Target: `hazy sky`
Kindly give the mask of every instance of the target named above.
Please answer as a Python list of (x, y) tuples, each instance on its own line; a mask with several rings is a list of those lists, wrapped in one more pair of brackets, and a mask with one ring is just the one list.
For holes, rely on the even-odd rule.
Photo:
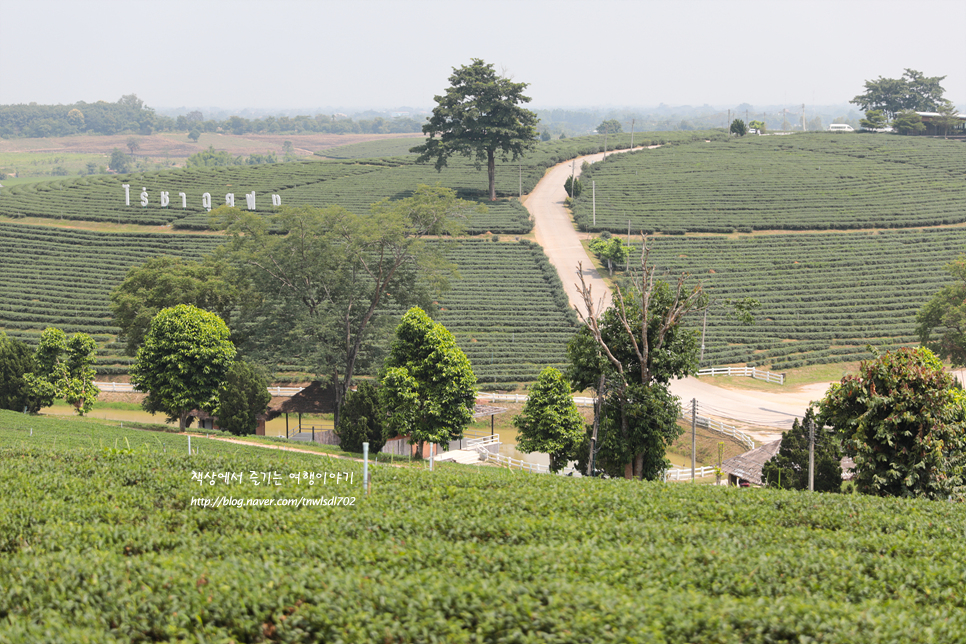
[(400, 106), (433, 107), (433, 96), (443, 92), (453, 68), (479, 57), (530, 86), (531, 108), (681, 105), (819, 105), (844, 103), (862, 91), (863, 81), (881, 76), (898, 78), (907, 66), (932, 76), (945, 75), (946, 97), (966, 105), (966, 0), (767, 0), (513, 0), (0, 0), (0, 104), (113, 101), (134, 92), (151, 107), (293, 108), (326, 107), (393, 109)]

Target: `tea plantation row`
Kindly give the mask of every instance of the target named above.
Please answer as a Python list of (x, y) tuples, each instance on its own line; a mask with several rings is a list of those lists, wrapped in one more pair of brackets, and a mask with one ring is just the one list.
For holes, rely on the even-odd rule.
[[(575, 218), (581, 229), (627, 232), (629, 220), (632, 233), (644, 231), (725, 233), (776, 229), (799, 230), (894, 228), (956, 224), (966, 221), (966, 148), (962, 142), (881, 135), (849, 136), (818, 133), (808, 135), (752, 137), (724, 142), (700, 142), (611, 157), (605, 163), (595, 164), (583, 180), (585, 188), (575, 207)], [(591, 182), (596, 182), (596, 225), (594, 220)]]
[[(198, 260), (223, 240), (209, 235), (134, 233), (104, 233), (18, 224), (0, 224), (0, 251), (6, 259), (0, 266), (0, 326), (8, 335), (34, 343), (41, 329), (54, 325), (70, 333), (81, 331), (92, 334), (104, 346), (118, 330), (112, 323), (109, 305), (109, 292), (121, 281), (129, 268), (164, 254)], [(471, 360), (480, 382), (493, 384), (533, 380), (546, 364), (563, 365), (567, 341), (577, 325), (557, 277), (540, 248), (527, 242), (511, 243), (466, 239), (453, 244), (450, 253), (461, 275), (441, 300), (440, 320), (453, 332)], [(125, 373), (131, 361), (112, 346), (102, 347), (98, 370), (102, 375)]]
[[(634, 642), (883, 642), (936, 643), (958, 641), (966, 626), (966, 550), (966, 519), (956, 504), (937, 502), (529, 475), (493, 468), (437, 467), (436, 472), (380, 465), (373, 468), (373, 495), (363, 496), (360, 463), (252, 448), (191, 456), (142, 444), (131, 449), (34, 447), (20, 415), (0, 411), (0, 465), (0, 642), (71, 641), (106, 642), (208, 641), (265, 642)], [(352, 506), (199, 507), (197, 500), (221, 497), (244, 500), (356, 498)], [(116, 434), (80, 420), (45, 430), (83, 437), (95, 445)], [(305, 471), (350, 474), (353, 483), (298, 484), (288, 474)], [(211, 486), (192, 481), (194, 472), (245, 474), (241, 481)], [(281, 485), (253, 484), (250, 473), (278, 473)]]
[[(709, 311), (704, 365), (747, 363), (781, 369), (869, 357), (865, 345), (886, 348), (916, 341), (914, 314), (936, 291), (952, 279), (942, 268), (966, 249), (966, 229), (956, 227), (920, 230), (836, 233), (784, 234), (732, 238), (712, 236), (661, 237), (655, 240), (651, 259), (672, 274), (688, 272), (717, 299), (754, 297), (762, 303), (754, 326), (744, 327), (727, 318), (723, 305)], [(700, 329), (700, 317), (690, 322)], [(639, 246), (632, 257), (639, 257)]]

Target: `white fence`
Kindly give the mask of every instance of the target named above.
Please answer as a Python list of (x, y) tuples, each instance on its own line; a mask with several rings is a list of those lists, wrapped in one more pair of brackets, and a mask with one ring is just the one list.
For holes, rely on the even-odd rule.
[(524, 461), (500, 454), (488, 453), (486, 462), (508, 467), (510, 469), (516, 468), (526, 472), (537, 473), (550, 473), (549, 466)]
[(750, 377), (772, 383), (780, 384), (784, 385), (785, 374), (774, 373), (764, 370), (759, 370), (754, 367), (712, 367), (699, 370), (697, 374), (699, 376), (707, 375), (714, 376), (721, 375)]
[[(493, 401), (502, 401), (518, 403), (523, 403), (528, 400), (528, 396), (524, 394), (504, 394), (484, 392), (480, 392), (477, 398)], [(579, 406), (594, 406), (594, 397), (574, 397), (575, 403)]]
[[(735, 439), (750, 449), (755, 447), (754, 439), (748, 434), (739, 430), (734, 425), (728, 425), (720, 421), (707, 417), (698, 415), (694, 419), (695, 425)], [(691, 414), (682, 408), (679, 418), (689, 423), (692, 419)]]
[[(682, 469), (680, 468), (676, 468), (665, 471), (665, 481), (675, 481), (690, 480), (691, 476), (691, 468)], [(715, 469), (712, 465), (699, 468), (695, 468), (695, 478), (701, 478), (715, 474)]]
[[(95, 382), (94, 384), (103, 392), (136, 393), (136, 391), (131, 383), (105, 382)], [(303, 387), (286, 387), (274, 386), (267, 389), (274, 396), (291, 396), (303, 390)]]

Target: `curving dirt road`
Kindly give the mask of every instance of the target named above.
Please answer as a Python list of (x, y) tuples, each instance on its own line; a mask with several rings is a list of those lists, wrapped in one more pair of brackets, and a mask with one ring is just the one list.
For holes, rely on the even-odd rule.
[[(570, 303), (585, 315), (586, 309), (578, 288), (578, 265), (582, 265), (584, 280), (591, 285), (597, 312), (606, 308), (611, 304), (611, 293), (582, 246), (571, 217), (564, 203), (565, 196), (564, 183), (570, 174), (580, 175), (580, 165), (585, 161), (592, 163), (602, 160), (605, 154), (599, 153), (578, 158), (551, 168), (526, 199), (524, 204), (533, 217), (536, 240), (542, 247), (561, 278)], [(737, 391), (715, 386), (706, 379), (688, 378), (671, 382), (671, 390), (686, 406), (695, 397), (708, 415), (744, 421), (748, 431), (763, 441), (772, 440), (780, 436), (781, 432), (790, 428), (794, 419), (802, 417), (810, 401), (820, 399), (830, 383), (817, 383), (780, 393), (745, 390)], [(618, 150), (606, 154), (624, 152), (628, 150)]]
[(579, 291), (579, 281), (578, 266), (582, 266), (583, 279), (590, 284), (597, 312), (608, 308), (611, 303), (611, 293), (582, 246), (569, 212), (563, 203), (567, 195), (563, 185), (572, 172), (579, 177), (583, 161), (593, 163), (603, 159), (604, 153), (577, 158), (572, 162), (560, 164), (550, 169), (526, 199), (525, 206), (533, 217), (536, 240), (543, 248), (553, 266), (557, 269), (570, 302), (580, 313), (586, 315), (587, 311)]

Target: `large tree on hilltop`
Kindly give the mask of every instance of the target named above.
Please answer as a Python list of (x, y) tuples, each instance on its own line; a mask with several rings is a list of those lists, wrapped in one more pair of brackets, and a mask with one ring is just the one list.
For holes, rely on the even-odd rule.
[(859, 106), (863, 111), (880, 110), (886, 113), (890, 119), (894, 119), (901, 111), (935, 111), (942, 102), (944, 90), (939, 83), (946, 77), (927, 77), (921, 72), (906, 68), (901, 79), (891, 79), (880, 77), (875, 80), (866, 80), (865, 85), (865, 92), (854, 97), (850, 102)]
[(429, 137), (424, 144), (414, 147), (410, 151), (419, 154), (418, 163), (433, 160), (438, 171), (447, 165), (448, 158), (455, 154), (473, 158), (478, 169), (486, 162), (490, 201), (496, 200), (495, 183), (495, 159), (498, 151), (504, 161), (518, 159), (535, 146), (537, 115), (519, 105), (531, 101), (530, 97), (523, 95), (528, 83), (514, 83), (511, 79), (498, 75), (491, 65), (479, 59), (472, 59), (471, 65), (455, 68), (449, 79), (451, 85), (443, 96), (434, 96), (437, 106), (422, 129)]

